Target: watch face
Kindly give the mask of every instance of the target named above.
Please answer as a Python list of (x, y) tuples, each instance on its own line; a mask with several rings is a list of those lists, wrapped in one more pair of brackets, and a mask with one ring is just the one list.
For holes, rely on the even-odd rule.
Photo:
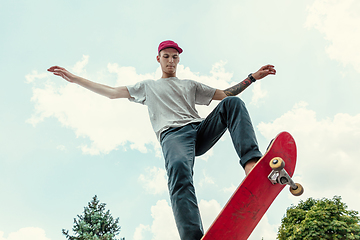
[(251, 72), (248, 76), (249, 79), (253, 82), (257, 81), (256, 80), (252, 75)]

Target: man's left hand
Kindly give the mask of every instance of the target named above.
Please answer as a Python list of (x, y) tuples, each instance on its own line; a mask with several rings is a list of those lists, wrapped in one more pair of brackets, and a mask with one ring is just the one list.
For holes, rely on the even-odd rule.
[(269, 75), (269, 74), (274, 75), (276, 74), (276, 70), (275, 70), (273, 65), (266, 65), (262, 67), (259, 70), (251, 75), (257, 80), (261, 79)]

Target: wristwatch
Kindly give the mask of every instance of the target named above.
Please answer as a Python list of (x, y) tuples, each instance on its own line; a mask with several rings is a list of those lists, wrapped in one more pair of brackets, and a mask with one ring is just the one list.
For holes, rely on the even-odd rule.
[(255, 82), (256, 80), (252, 75), (252, 74), (251, 72), (248, 76), (248, 77), (251, 82)]

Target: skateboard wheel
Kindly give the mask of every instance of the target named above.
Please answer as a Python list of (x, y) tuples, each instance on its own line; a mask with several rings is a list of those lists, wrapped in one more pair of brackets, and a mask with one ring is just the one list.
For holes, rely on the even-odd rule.
[(290, 188), (290, 192), (295, 196), (299, 196), (303, 194), (304, 190), (304, 189), (301, 184), (297, 183), (295, 183), (297, 187), (298, 188), (294, 189), (291, 187)]
[(282, 158), (278, 157), (276, 157), (272, 159), (269, 164), (272, 169), (276, 171), (280, 171), (281, 170), (285, 167), (285, 163)]

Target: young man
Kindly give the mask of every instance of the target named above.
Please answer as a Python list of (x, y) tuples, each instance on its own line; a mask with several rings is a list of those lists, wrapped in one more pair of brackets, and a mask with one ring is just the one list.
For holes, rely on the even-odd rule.
[[(239, 97), (233, 97), (241, 92), (254, 82), (276, 72), (273, 65), (265, 65), (238, 84), (225, 90), (216, 89), (192, 80), (179, 80), (176, 76), (176, 72), (182, 50), (177, 43), (170, 40), (159, 43), (157, 61), (161, 64), (162, 78), (158, 80), (146, 80), (131, 86), (111, 87), (96, 83), (74, 75), (62, 67), (54, 66), (47, 70), (71, 82), (76, 83), (94, 92), (110, 98), (127, 98), (131, 101), (143, 104), (147, 106), (153, 128), (162, 148), (168, 177), (168, 185), (173, 212), (179, 233), (182, 240), (199, 240), (204, 235), (193, 182), (193, 174), (194, 158), (205, 153), (217, 142), (228, 128), (235, 148), (240, 159), (240, 163), (247, 175), (261, 155), (251, 121), (244, 103)], [(200, 118), (194, 104), (209, 105), (212, 100), (222, 100), (215, 109), (204, 119)]]

